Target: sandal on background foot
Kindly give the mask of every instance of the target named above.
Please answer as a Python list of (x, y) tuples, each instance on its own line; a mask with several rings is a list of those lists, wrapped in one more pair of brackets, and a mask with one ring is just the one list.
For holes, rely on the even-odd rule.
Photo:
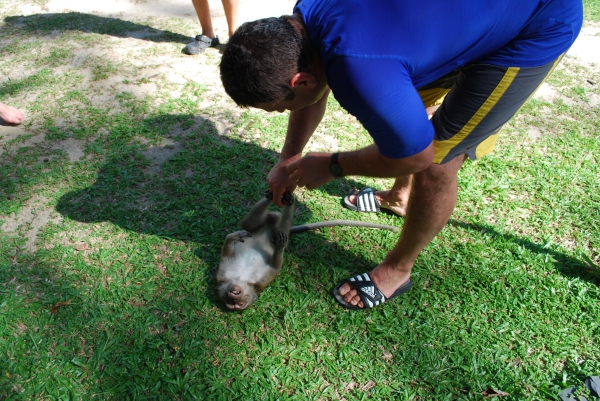
[[(401, 286), (388, 298), (378, 289), (371, 279), (369, 273), (364, 273), (355, 276), (337, 285), (332, 291), (334, 297), (338, 303), (347, 308), (355, 310), (368, 309), (381, 304), (409, 291), (412, 287), (412, 281), (409, 279), (406, 283)], [(364, 309), (347, 302), (339, 293), (339, 288), (346, 283), (350, 283), (351, 285), (357, 292), (364, 305)]]
[(196, 35), (194, 42), (188, 43), (182, 51), (186, 54), (191, 55), (196, 55), (202, 53), (209, 47), (216, 47), (220, 44), (219, 37), (215, 35), (215, 38), (210, 38), (204, 35)]
[(343, 206), (351, 210), (359, 212), (368, 212), (379, 213), (384, 212), (384, 213), (402, 217), (402, 216), (396, 213), (392, 210), (382, 206), (381, 205), (375, 194), (378, 190), (373, 188), (368, 187), (359, 191), (356, 195), (356, 205), (350, 202), (350, 197), (356, 193), (354, 191), (345, 197), (343, 199)]
[(356, 204), (350, 203), (350, 197), (355, 193), (353, 192), (342, 199), (344, 207), (354, 211), (363, 212), (371, 212), (380, 213), (380, 203), (375, 195), (376, 189), (368, 187), (359, 191), (356, 197)]

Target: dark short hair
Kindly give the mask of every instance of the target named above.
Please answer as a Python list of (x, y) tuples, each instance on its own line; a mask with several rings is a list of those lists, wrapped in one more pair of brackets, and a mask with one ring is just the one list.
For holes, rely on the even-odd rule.
[(313, 62), (314, 54), (313, 49), (304, 30), (294, 26), (290, 20), (291, 16), (282, 16), (277, 18), (273, 17), (245, 23), (231, 36), (224, 50), (220, 66), (220, 76), (226, 92), (238, 105), (243, 107), (254, 106), (259, 103), (267, 103), (293, 99), (295, 95), (289, 84), (290, 80), (295, 73), (302, 71)]

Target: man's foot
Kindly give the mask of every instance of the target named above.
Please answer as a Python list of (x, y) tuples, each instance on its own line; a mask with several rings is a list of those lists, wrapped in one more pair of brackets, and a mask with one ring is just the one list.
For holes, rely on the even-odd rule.
[[(406, 214), (408, 200), (404, 200), (395, 198), (391, 195), (390, 191), (376, 191), (374, 194), (377, 199), (379, 203), (380, 208), (386, 209), (399, 216), (404, 217)], [(352, 205), (356, 206), (357, 202), (357, 197), (360, 191), (358, 191), (346, 197), (345, 200), (352, 204)]]
[(193, 42), (187, 44), (182, 51), (186, 54), (191, 55), (196, 55), (202, 53), (209, 47), (216, 47), (220, 44), (219, 37), (215, 35), (215, 38), (211, 38), (202, 34), (203, 35), (197, 35)]
[[(379, 289), (387, 299), (393, 296), (395, 292), (409, 281), (410, 277), (410, 272), (400, 272), (389, 266), (382, 263), (369, 273), (370, 278), (375, 286)], [(342, 285), (338, 291), (339, 295), (348, 303), (361, 309), (366, 307), (358, 294), (358, 292), (349, 281)]]
[(7, 124), (16, 125), (21, 123), (24, 119), (24, 114), (16, 108), (0, 103), (0, 123), (3, 122)]

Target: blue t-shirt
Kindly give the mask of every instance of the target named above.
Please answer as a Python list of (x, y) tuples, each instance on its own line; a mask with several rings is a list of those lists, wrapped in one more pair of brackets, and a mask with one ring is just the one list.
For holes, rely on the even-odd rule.
[(299, 0), (293, 11), (302, 15), (311, 41), (320, 54), (330, 88), (341, 106), (358, 119), (368, 131), (384, 156), (392, 158), (408, 157), (423, 151), (433, 140), (434, 130), (428, 119), (417, 89), (464, 65), (475, 62), (514, 67), (538, 67), (555, 60), (571, 46), (581, 28), (583, 13), (581, 0)]

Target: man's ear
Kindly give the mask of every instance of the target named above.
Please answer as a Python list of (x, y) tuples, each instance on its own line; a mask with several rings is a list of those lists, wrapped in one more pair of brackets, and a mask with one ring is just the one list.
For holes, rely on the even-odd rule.
[(304, 72), (298, 72), (294, 74), (290, 80), (290, 88), (302, 87), (306, 87), (308, 89), (313, 89), (316, 85), (316, 80), (314, 75)]

